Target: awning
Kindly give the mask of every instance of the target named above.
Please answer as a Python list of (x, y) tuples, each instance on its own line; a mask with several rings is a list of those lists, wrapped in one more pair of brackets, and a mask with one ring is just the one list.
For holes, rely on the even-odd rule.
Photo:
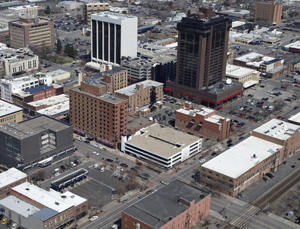
[(168, 88), (164, 88), (165, 91), (173, 92), (173, 90)]
[(130, 77), (129, 77), (128, 76), (128, 80), (131, 81), (135, 81), (138, 80)]
[(179, 93), (182, 95), (184, 95), (190, 97), (194, 97), (190, 94), (188, 94), (181, 92)]
[(215, 102), (213, 101), (209, 101), (207, 102), (215, 104)]
[(244, 88), (247, 88), (254, 85), (260, 83), (257, 81), (252, 80), (245, 82), (243, 85)]
[(201, 98), (202, 101), (208, 102), (208, 100), (207, 99)]

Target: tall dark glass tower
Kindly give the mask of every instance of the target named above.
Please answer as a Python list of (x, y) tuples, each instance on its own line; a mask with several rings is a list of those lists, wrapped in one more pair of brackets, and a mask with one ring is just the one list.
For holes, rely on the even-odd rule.
[(211, 9), (201, 8), (199, 13), (190, 16), (186, 18), (183, 18), (181, 22), (177, 24), (178, 36), (177, 66), (176, 73), (176, 87), (180, 88), (184, 91), (189, 88), (200, 90), (204, 87), (208, 87), (217, 83), (225, 79), (229, 32), (232, 23), (228, 16), (217, 14)]

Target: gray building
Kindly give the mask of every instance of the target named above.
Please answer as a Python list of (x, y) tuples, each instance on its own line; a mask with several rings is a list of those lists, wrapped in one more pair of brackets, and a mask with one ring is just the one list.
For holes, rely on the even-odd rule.
[(0, 125), (0, 163), (8, 167), (23, 166), (21, 165), (27, 166), (50, 157), (59, 155), (63, 151), (73, 148), (73, 129), (72, 125), (68, 124), (47, 116), (42, 115), (31, 119), (17, 123), (11, 122)]

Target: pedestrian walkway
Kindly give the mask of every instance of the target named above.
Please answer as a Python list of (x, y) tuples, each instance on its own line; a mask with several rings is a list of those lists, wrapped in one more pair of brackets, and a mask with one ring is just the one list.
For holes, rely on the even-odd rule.
[(256, 207), (251, 205), (240, 215), (235, 218), (228, 223), (230, 224), (237, 227), (238, 228), (243, 228), (251, 219), (252, 218), (260, 211), (262, 210)]

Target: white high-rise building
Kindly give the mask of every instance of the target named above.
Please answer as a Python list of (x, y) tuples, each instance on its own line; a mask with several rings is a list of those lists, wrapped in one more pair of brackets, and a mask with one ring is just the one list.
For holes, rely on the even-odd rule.
[(138, 19), (137, 17), (131, 16), (116, 13), (106, 12), (95, 14), (91, 15), (92, 24), (91, 22), (91, 51), (92, 61), (94, 62), (113, 65), (118, 67), (121, 63), (122, 56), (130, 57), (135, 58), (137, 55), (137, 33)]

